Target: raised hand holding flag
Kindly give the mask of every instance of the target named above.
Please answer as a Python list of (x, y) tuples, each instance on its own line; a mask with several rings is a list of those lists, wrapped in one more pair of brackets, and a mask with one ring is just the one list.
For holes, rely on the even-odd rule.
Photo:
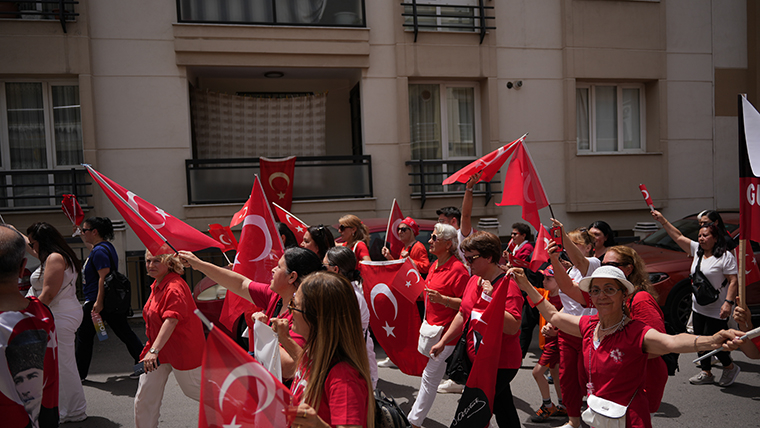
[(650, 209), (650, 211), (654, 211), (654, 206), (653, 201), (649, 192), (644, 184), (639, 184), (639, 188), (646, 202)]
[(549, 201), (545, 194), (543, 186), (529, 154), (521, 140), (517, 146), (513, 157), (506, 172), (502, 202), (495, 204), (499, 206), (516, 205), (522, 206), (522, 218), (532, 225), (538, 230), (540, 226), (540, 217), (538, 211), (542, 208), (549, 206)]
[(76, 230), (72, 236), (76, 236), (81, 234), (81, 231), (79, 227), (85, 218), (83, 211), (75, 195), (69, 194), (64, 194), (62, 201), (62, 210), (76, 228)]

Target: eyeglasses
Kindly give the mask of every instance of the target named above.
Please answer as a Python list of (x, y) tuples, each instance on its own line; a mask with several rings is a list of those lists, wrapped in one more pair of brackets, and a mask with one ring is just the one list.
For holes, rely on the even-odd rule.
[(515, 236), (520, 234), (516, 232), (512, 232), (511, 235), (511, 236)]
[(606, 287), (603, 289), (597, 288), (599, 287), (589, 288), (589, 295), (595, 297), (599, 296), (602, 292), (606, 295), (609, 296), (613, 296), (619, 292), (620, 291), (622, 291), (618, 288), (612, 287)]
[(620, 267), (628, 265), (628, 263), (610, 262), (603, 262), (602, 261), (601, 266), (612, 266), (620, 268)]
[(287, 306), (288, 311), (292, 314), (293, 311), (295, 311), (305, 315), (305, 311), (302, 310), (295, 307), (293, 301), (292, 299)]
[(89, 232), (95, 230), (94, 228), (82, 228), (81, 231), (84, 232)]
[(475, 260), (481, 257), (482, 256), (475, 254), (477, 255), (470, 256), (466, 256), (464, 257), (467, 262), (467, 263), (471, 265), (474, 261)]
[(405, 232), (409, 230), (411, 230), (407, 227), (400, 227), (396, 230), (400, 233)]
[(434, 242), (437, 242), (438, 240), (438, 236), (434, 234), (432, 234), (430, 239)]
[(347, 227), (343, 225), (339, 225), (338, 230), (340, 231), (338, 232), (343, 232), (343, 231), (348, 228)]

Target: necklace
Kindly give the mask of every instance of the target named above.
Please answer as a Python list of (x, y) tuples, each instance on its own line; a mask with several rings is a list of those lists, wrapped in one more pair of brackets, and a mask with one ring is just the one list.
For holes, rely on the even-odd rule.
[(625, 322), (627, 319), (627, 317), (624, 313), (623, 316), (621, 320), (616, 324), (606, 328), (602, 328), (601, 325), (601, 320), (600, 322), (597, 326), (600, 332), (608, 333), (609, 332), (614, 332), (618, 330)]

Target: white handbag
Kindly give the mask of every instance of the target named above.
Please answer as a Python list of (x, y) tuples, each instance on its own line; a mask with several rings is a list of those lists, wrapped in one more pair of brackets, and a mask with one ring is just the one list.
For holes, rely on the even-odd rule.
[(444, 326), (437, 326), (429, 324), (426, 320), (423, 320), (419, 333), (418, 348), (418, 352), (427, 357), (429, 357), (430, 351), (433, 345), (439, 342), (443, 334)]
[(583, 421), (594, 428), (625, 428), (626, 424), (626, 414), (628, 406), (624, 406), (609, 400), (590, 394), (587, 396), (587, 403), (588, 407), (582, 414)]

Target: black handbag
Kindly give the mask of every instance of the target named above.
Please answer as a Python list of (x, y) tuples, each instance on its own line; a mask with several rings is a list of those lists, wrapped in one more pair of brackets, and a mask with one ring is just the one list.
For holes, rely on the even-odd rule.
[(115, 315), (119, 316), (128, 315), (131, 311), (131, 283), (128, 278), (117, 270), (116, 265), (112, 256), (109, 247), (105, 246), (106, 251), (108, 254), (111, 265), (110, 272), (106, 276), (104, 282), (104, 302), (103, 313), (110, 315)]
[[(717, 301), (720, 295), (720, 289), (716, 289), (710, 282), (708, 278), (702, 273), (700, 269), (702, 257), (699, 257), (694, 274), (690, 275), (692, 290), (694, 296), (697, 303), (702, 306), (708, 305)], [(725, 287), (728, 281), (724, 279), (721, 288)]]
[(376, 405), (375, 412), (375, 428), (408, 428), (411, 426), (405, 414), (393, 398), (387, 396), (381, 390), (375, 390), (374, 392)]
[(472, 367), (472, 363), (467, 354), (467, 335), (469, 322), (469, 318), (464, 327), (463, 332), (452, 353), (447, 359), (446, 375), (455, 382), (462, 385), (466, 384), (470, 372)]

